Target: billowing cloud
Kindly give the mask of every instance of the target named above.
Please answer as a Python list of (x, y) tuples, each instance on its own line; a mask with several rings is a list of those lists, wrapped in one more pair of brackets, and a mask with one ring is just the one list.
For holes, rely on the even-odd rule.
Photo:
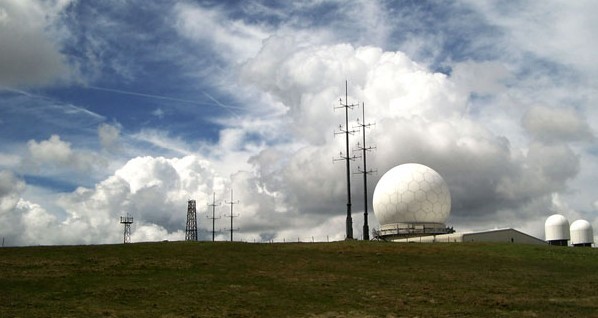
[(523, 125), (533, 138), (545, 142), (562, 142), (592, 140), (593, 134), (588, 124), (580, 113), (571, 108), (532, 107), (527, 113), (523, 119)]
[(98, 160), (98, 157), (92, 154), (81, 151), (73, 151), (70, 143), (64, 141), (57, 135), (52, 135), (49, 139), (38, 142), (34, 140), (30, 140), (27, 144), (30, 156), (28, 158), (26, 164), (31, 164), (35, 167), (39, 167), (48, 166), (52, 168), (72, 168), (81, 171), (85, 171), (93, 168), (98, 164), (102, 164), (104, 160)]
[(179, 32), (184, 36), (196, 41), (205, 42), (216, 47), (215, 51), (218, 51), (222, 57), (233, 60), (235, 62), (239, 62), (256, 53), (259, 49), (259, 44), (261, 40), (265, 39), (268, 35), (259, 25), (249, 24), (240, 19), (236, 20), (232, 19), (223, 20), (224, 12), (219, 11), (217, 7), (210, 9), (185, 3), (180, 3), (175, 6), (174, 11), (178, 21), (177, 27)]
[(481, 95), (488, 95), (500, 93), (506, 90), (506, 82), (511, 75), (505, 65), (495, 62), (481, 62), (465, 61), (467, 62), (456, 63), (452, 68), (452, 72), (451, 77), (457, 86), (473, 93)]
[[(415, 162), (431, 166), (446, 179), (453, 197), (453, 210), (448, 222), (457, 229), (517, 226), (538, 236), (546, 213), (561, 212), (596, 220), (593, 203), (598, 200), (588, 189), (594, 184), (596, 165), (595, 137), (590, 124), (596, 120), (595, 66), (589, 58), (597, 29), (584, 5), (516, 3), (507, 5), (462, 1), (444, 5), (396, 4), (366, 1), (349, 4), (310, 2), (270, 5), (256, 2), (231, 6), (226, 4), (166, 3), (138, 6), (133, 2), (77, 5), (66, 22), (73, 35), (60, 51), (60, 24), (49, 21), (65, 2), (25, 3), (20, 7), (12, 1), (1, 3), (0, 22), (10, 26), (11, 16), (26, 14), (25, 7), (53, 9), (44, 22), (15, 31), (26, 39), (40, 39), (35, 47), (49, 59), (42, 64), (64, 67), (62, 52), (67, 52), (88, 77), (83, 81), (123, 84), (124, 90), (96, 87), (93, 94), (124, 94), (132, 106), (89, 104), (89, 110), (103, 115), (76, 124), (86, 128), (84, 137), (67, 116), (54, 116), (56, 123), (42, 137), (31, 135), (21, 139), (22, 156), (0, 155), (0, 164), (11, 168), (20, 160), (39, 170), (48, 179), (24, 177), (40, 184), (98, 168), (97, 161), (107, 155), (115, 161), (73, 192), (80, 179), (59, 194), (58, 203), (35, 202), (26, 196), (25, 183), (14, 174), (5, 176), (16, 186), (0, 186), (3, 210), (23, 230), (31, 217), (50, 230), (46, 243), (117, 243), (123, 238), (118, 216), (128, 213), (135, 217), (133, 241), (182, 239), (187, 199), (197, 199), (201, 237), (206, 239), (211, 226), (204, 217), (213, 192), (219, 204), (229, 199), (229, 189), (235, 189), (237, 238), (247, 240), (343, 239), (346, 203), (345, 162), (332, 163), (345, 150), (344, 137), (333, 134), (345, 125), (344, 109), (337, 109), (339, 100), (360, 105), (349, 113), (349, 129), (364, 120), (361, 105), (365, 104), (365, 122), (376, 123), (367, 133), (367, 144), (377, 148), (368, 157), (369, 167), (379, 171), (368, 179), (369, 197), (380, 175), (397, 164)], [(355, 237), (360, 237), (363, 188), (361, 175), (351, 174)], [(36, 68), (46, 75), (14, 76), (14, 83), (46, 83), (66, 72), (60, 68)], [(50, 117), (46, 98), (38, 96), (38, 105), (25, 116)], [(11, 231), (14, 243), (37, 244), (41, 237)], [(26, 94), (19, 93), (9, 114), (18, 113)], [(145, 33), (146, 21), (157, 22), (160, 32)], [(136, 10), (144, 23), (121, 18)], [(217, 230), (227, 230), (228, 220), (217, 219)], [(218, 205), (216, 216), (226, 216), (228, 205)], [(133, 105), (137, 98), (153, 98), (146, 104)], [(99, 124), (112, 117), (121, 124)], [(208, 103), (188, 103), (199, 96)], [(361, 135), (352, 135), (351, 149)], [(348, 83), (348, 101), (344, 100), (346, 79)], [(227, 232), (219, 232), (218, 239), (227, 239)], [(353, 173), (360, 164), (359, 159), (352, 163)], [(39, 10), (32, 10), (28, 15), (39, 16)], [(379, 19), (356, 19), (365, 15)], [(373, 214), (369, 224), (377, 225)], [(62, 212), (49, 213), (58, 206)]]
[(24, 192), (25, 184), (23, 181), (19, 179), (12, 173), (3, 169), (0, 173), (0, 210), (3, 214), (10, 210), (14, 209), (20, 198), (20, 194), (23, 190)]
[(41, 206), (22, 199), (22, 195), (25, 190), (26, 186), (25, 182), (11, 172), (3, 170), (0, 173), (0, 231), (7, 245), (24, 245), (45, 243), (46, 244), (58, 244), (66, 241), (62, 239), (55, 239), (55, 235), (61, 235), (54, 215), (48, 212)]
[[(538, 217), (540, 211), (531, 211), (541, 197), (549, 205), (552, 193), (566, 190), (567, 181), (575, 177), (579, 169), (579, 160), (567, 145), (529, 144), (529, 150), (514, 148), (505, 137), (496, 134), (468, 115), (466, 111), (471, 93), (493, 94), (508, 88), (499, 82), (509, 74), (500, 65), (467, 63), (458, 65), (455, 78), (429, 71), (399, 52), (387, 52), (371, 47), (354, 48), (350, 45), (298, 47), (289, 46), (294, 40), (274, 38), (266, 42), (261, 52), (245, 66), (243, 76), (255, 85), (288, 107), (287, 115), (293, 119), (292, 130), (295, 140), (304, 140), (304, 146), (298, 151), (276, 154), (270, 150), (252, 159), (258, 171), (268, 171), (261, 180), (270, 191), (283, 193), (287, 204), (306, 215), (313, 213), (332, 216), (342, 211), (344, 176), (344, 167), (332, 166), (331, 159), (344, 149), (342, 141), (331, 139), (334, 124), (345, 119), (331, 111), (339, 97), (344, 99), (342, 88), (346, 73), (359, 75), (349, 86), (350, 102), (364, 101), (366, 106), (366, 120), (377, 124), (369, 133), (368, 140), (377, 147), (370, 163), (382, 173), (399, 163), (418, 162), (431, 166), (445, 176), (453, 196), (453, 220), (459, 222), (471, 219), (505, 218), (504, 223), (509, 219), (525, 219)], [(495, 74), (477, 82), (462, 73), (473, 74), (492, 69)], [(575, 117), (576, 134), (588, 134), (587, 124)], [(273, 57), (274, 47), (285, 47), (278, 59)], [(566, 131), (556, 131), (554, 134), (571, 141), (571, 136), (563, 136)], [(354, 193), (359, 199), (360, 182), (355, 182)], [(351, 114), (351, 125), (360, 112)], [(270, 171), (272, 166), (281, 167), (276, 172)]]
[(60, 45), (52, 32), (60, 32), (52, 29), (52, 23), (56, 16), (70, 1), (57, 1), (41, 2), (25, 0), (6, 0), (0, 2), (0, 56), (0, 86), (30, 86), (50, 84), (58, 80), (68, 78), (70, 71), (66, 63), (66, 59), (60, 52)]
[(121, 126), (117, 124), (113, 125), (102, 123), (98, 128), (98, 134), (101, 146), (105, 149), (109, 151), (114, 151), (119, 149), (120, 145), (120, 134)]
[(593, 1), (579, 1), (574, 3), (560, 2), (543, 3), (531, 2), (523, 2), (516, 4), (497, 3), (473, 1), (466, 1), (473, 8), (485, 16), (489, 23), (499, 26), (505, 31), (503, 46), (510, 48), (515, 47), (523, 51), (529, 52), (548, 60), (555, 60), (565, 65), (571, 65), (579, 70), (588, 71), (593, 77), (598, 70), (593, 60), (593, 53), (598, 49), (592, 39), (596, 37), (598, 30), (598, 24), (592, 14), (597, 8), (598, 4)]

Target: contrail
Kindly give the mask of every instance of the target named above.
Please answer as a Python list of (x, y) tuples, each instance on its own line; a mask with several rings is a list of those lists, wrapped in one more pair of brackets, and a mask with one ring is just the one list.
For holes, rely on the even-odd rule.
[(0, 86), (0, 91), (3, 90), (29, 97), (43, 100), (51, 102), (55, 107), (60, 107), (63, 112), (71, 114), (74, 113), (84, 113), (92, 117), (99, 118), (97, 119), (105, 120), (106, 117), (82, 107), (78, 106), (68, 103), (63, 102), (47, 96), (36, 94), (31, 93), (26, 91), (4, 86)]
[[(207, 93), (208, 92), (203, 91), (204, 95), (214, 102), (219, 106), (226, 109), (230, 112), (236, 117), (239, 117), (238, 114), (233, 111), (233, 107), (229, 106), (223, 104), (213, 97)], [(237, 109), (239, 109), (238, 107)]]
[(85, 88), (91, 89), (122, 94), (142, 97), (173, 101), (201, 105), (214, 105), (226, 109), (234, 115), (239, 116), (231, 109), (242, 109), (239, 107), (229, 106), (223, 104), (207, 93), (203, 92), (205, 96), (209, 98), (213, 102), (204, 102), (185, 99), (171, 97), (151, 94), (142, 93), (117, 89), (94, 86), (89, 86), (88, 84)]

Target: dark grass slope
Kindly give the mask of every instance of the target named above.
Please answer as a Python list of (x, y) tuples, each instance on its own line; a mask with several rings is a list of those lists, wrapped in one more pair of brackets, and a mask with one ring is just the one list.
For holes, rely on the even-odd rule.
[(354, 241), (330, 243), (251, 244), (247, 243), (192, 243), (180, 242), (93, 246), (2, 248), (0, 252), (0, 317), (416, 317), (598, 317), (598, 249), (502, 244), (408, 244)]

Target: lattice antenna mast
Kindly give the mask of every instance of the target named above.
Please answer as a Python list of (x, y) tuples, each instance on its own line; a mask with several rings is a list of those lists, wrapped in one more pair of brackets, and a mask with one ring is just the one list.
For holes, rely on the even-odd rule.
[(196, 201), (194, 200), (188, 200), (187, 220), (186, 225), (186, 233), (185, 240), (188, 241), (197, 241), (198, 239), (197, 227), (196, 206)]
[(230, 215), (225, 215), (225, 217), (230, 217), (230, 241), (233, 242), (233, 234), (234, 230), (239, 230), (239, 228), (235, 229), (233, 225), (233, 218), (240, 216), (237, 214), (236, 216), (233, 212), (233, 207), (234, 205), (239, 203), (238, 199), (237, 201), (234, 201), (233, 198), (233, 191), (231, 188), (231, 200), (229, 201), (225, 201), (225, 205), (226, 204), (230, 205)]
[(131, 217), (128, 213), (127, 216), (121, 216), (120, 219), (120, 223), (124, 225), (123, 240), (124, 244), (132, 242), (131, 241), (131, 225), (133, 222), (133, 217)]
[(358, 141), (356, 151), (362, 151), (361, 157), (363, 161), (363, 170), (358, 165), (358, 170), (357, 174), (363, 174), (364, 196), (364, 215), (363, 236), (363, 240), (369, 240), (368, 210), (368, 201), (367, 180), (367, 176), (375, 172), (374, 170), (367, 170), (367, 152), (376, 148), (374, 147), (366, 146), (366, 129), (371, 127), (376, 124), (366, 123), (365, 118), (365, 105), (366, 104), (362, 103), (362, 121), (360, 122), (359, 118), (357, 119), (358, 125), (362, 132), (362, 141), (361, 145)]
[(357, 131), (353, 130), (349, 130), (348, 119), (348, 110), (353, 108), (359, 104), (348, 104), (348, 85), (346, 80), (345, 85), (345, 102), (341, 98), (339, 101), (341, 105), (336, 107), (333, 109), (345, 108), (345, 126), (339, 125), (339, 131), (334, 134), (345, 134), (346, 144), (346, 153), (341, 152), (339, 158), (333, 160), (335, 161), (346, 160), (347, 191), (347, 205), (346, 228), (346, 239), (353, 239), (353, 232), (351, 210), (351, 191), (350, 168), (350, 161), (355, 159), (356, 157), (350, 155), (349, 146), (349, 135)]
[(215, 216), (215, 207), (219, 205), (220, 204), (216, 204), (215, 199), (215, 193), (213, 193), (213, 201), (210, 205), (209, 203), (208, 206), (212, 207), (212, 214), (211, 218), (208, 214), (207, 218), (212, 220), (212, 232), (211, 230), (212, 236), (212, 241), (215, 241), (215, 233), (217, 232), (215, 229), (215, 220), (221, 218)]

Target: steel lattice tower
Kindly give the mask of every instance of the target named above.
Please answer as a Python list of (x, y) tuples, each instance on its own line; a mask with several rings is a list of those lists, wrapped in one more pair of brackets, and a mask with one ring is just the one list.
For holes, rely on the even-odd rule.
[(188, 203), (187, 217), (186, 226), (186, 231), (185, 240), (188, 241), (197, 241), (198, 239), (197, 227), (196, 208), (196, 201), (194, 200), (189, 200)]
[(120, 219), (120, 223), (124, 225), (123, 239), (123, 243), (126, 244), (126, 243), (130, 243), (131, 239), (131, 225), (133, 222), (133, 217), (132, 217), (128, 215), (125, 217), (121, 216)]

